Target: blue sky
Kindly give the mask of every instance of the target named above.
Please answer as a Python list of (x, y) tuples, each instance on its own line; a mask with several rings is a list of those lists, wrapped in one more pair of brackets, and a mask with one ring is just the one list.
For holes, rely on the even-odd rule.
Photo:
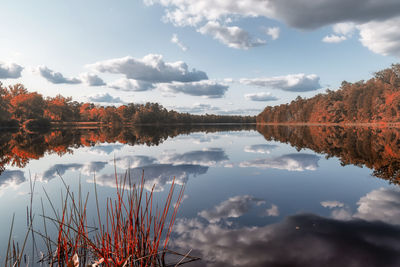
[(119, 105), (123, 102), (158, 102), (168, 108), (195, 113), (242, 114), (257, 114), (267, 105), (275, 105), (289, 102), (298, 96), (307, 97), (323, 92), (328, 88), (337, 89), (343, 80), (353, 82), (363, 79), (369, 79), (374, 72), (396, 63), (400, 54), (400, 1), (396, 0), (264, 0), (213, 1), (209, 0), (82, 1), (3, 0), (1, 4), (2, 16), (0, 31), (0, 81), (4, 84), (23, 83), (30, 91), (37, 91), (46, 96), (65, 95), (79, 101), (93, 101), (98, 103)]

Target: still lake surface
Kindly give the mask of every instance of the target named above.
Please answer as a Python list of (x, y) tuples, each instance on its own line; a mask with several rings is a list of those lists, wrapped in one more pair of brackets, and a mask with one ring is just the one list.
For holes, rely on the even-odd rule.
[[(130, 168), (132, 178), (138, 180), (144, 170), (147, 190), (155, 184), (156, 199), (164, 199), (174, 176), (178, 184), (186, 184), (185, 194), (175, 225), (170, 247), (185, 254), (191, 248), (191, 255), (203, 258), (186, 266), (400, 266), (400, 190), (398, 185), (400, 174), (400, 128), (380, 128), (280, 126), (198, 125), (193, 127), (147, 127), (127, 129), (61, 129), (42, 134), (17, 132), (0, 134), (0, 156), (2, 171), (0, 178), (0, 256), (6, 249), (12, 216), (15, 215), (13, 238), (22, 242), (27, 229), (26, 210), (30, 203), (30, 177), (36, 180), (32, 207), (37, 216), (34, 222), (40, 227), (41, 197), (46, 211), (50, 209), (44, 194), (44, 189), (57, 205), (61, 202), (61, 192), (64, 188), (58, 174), (63, 177), (72, 190), (78, 190), (80, 180), (82, 191), (93, 194), (93, 177), (95, 173), (101, 203), (105, 203), (106, 198), (115, 194), (115, 168), (120, 175)], [(89, 218), (97, 215), (94, 203), (89, 201)], [(33, 249), (28, 245), (27, 253)]]

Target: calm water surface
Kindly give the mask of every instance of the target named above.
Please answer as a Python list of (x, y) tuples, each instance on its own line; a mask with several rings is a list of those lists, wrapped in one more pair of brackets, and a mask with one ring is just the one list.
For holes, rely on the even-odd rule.
[[(43, 192), (47, 192), (57, 205), (61, 202), (62, 184), (58, 174), (76, 191), (81, 180), (82, 191), (93, 193), (93, 176), (96, 176), (101, 203), (115, 192), (114, 166), (121, 175), (129, 168), (134, 179), (139, 179), (143, 170), (148, 191), (154, 184), (158, 199), (164, 199), (174, 176), (178, 184), (186, 184), (184, 200), (180, 209), (170, 247), (183, 253), (193, 248), (191, 254), (203, 259), (186, 266), (400, 266), (400, 191), (396, 182), (400, 174), (400, 131), (396, 129), (321, 127), (292, 127), (214, 126), (187, 128), (169, 128), (157, 129), (153, 127), (118, 130), (59, 130), (44, 134), (2, 133), (0, 151), (3, 169), (0, 179), (0, 250), (5, 252), (12, 215), (16, 217), (14, 240), (23, 240), (26, 232), (26, 209), (30, 202), (29, 177), (36, 179), (33, 206), (36, 215), (35, 222), (40, 228), (40, 198), (44, 199), (46, 211), (50, 209)], [(89, 218), (96, 215), (93, 200), (89, 205)]]

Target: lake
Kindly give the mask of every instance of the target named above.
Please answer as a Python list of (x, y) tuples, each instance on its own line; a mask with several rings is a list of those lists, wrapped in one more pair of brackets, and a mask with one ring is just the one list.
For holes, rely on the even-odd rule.
[[(75, 191), (81, 190), (93, 196), (93, 179), (95, 175), (100, 204), (115, 193), (115, 170), (121, 175), (129, 169), (134, 181), (139, 181), (144, 172), (146, 190), (156, 189), (155, 199), (165, 199), (174, 176), (177, 184), (186, 186), (169, 247), (184, 254), (191, 250), (190, 255), (202, 258), (186, 266), (400, 266), (400, 135), (400, 129), (380, 127), (275, 126), (233, 125), (206, 125), (112, 129), (56, 129), (48, 133), (2, 132), (0, 136), (1, 173), (0, 180), (0, 224), (3, 229), (0, 233), (0, 251), (6, 251), (12, 216), (15, 214), (13, 238), (22, 244), (27, 228), (27, 209), (30, 205), (30, 180), (36, 181), (32, 205), (35, 227), (40, 228), (42, 224), (41, 198), (46, 211), (51, 212), (45, 192), (57, 207), (61, 206), (64, 187), (60, 177)], [(97, 216), (95, 204), (88, 201), (88, 221)], [(41, 248), (34, 248), (28, 243), (26, 254), (37, 254)]]

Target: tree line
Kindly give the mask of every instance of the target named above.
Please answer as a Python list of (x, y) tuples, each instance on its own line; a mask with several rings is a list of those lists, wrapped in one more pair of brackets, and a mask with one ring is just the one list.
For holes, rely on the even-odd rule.
[(289, 104), (284, 104), (272, 107), (268, 106), (257, 117), (257, 123), (296, 123), (301, 122), (324, 123), (364, 123), (387, 122), (400, 122), (400, 64), (393, 64), (391, 67), (375, 73), (373, 78), (367, 81), (361, 81), (354, 83), (343, 81), (340, 88), (336, 91), (328, 90), (323, 94), (319, 94), (309, 99), (305, 99), (299, 96)]
[(0, 126), (16, 127), (20, 125), (45, 126), (49, 126), (51, 122), (55, 123), (74, 122), (98, 122), (104, 124), (118, 125), (127, 124), (163, 124), (180, 123), (184, 124), (191, 123), (250, 123), (255, 122), (255, 116), (237, 116), (208, 114), (202, 115), (195, 115), (187, 113), (182, 113), (172, 110), (168, 110), (158, 103), (137, 104), (131, 103), (117, 107), (113, 106), (103, 106), (92, 103), (87, 103), (72, 101), (72, 97), (63, 97), (61, 94), (54, 97), (44, 97), (40, 94), (36, 92), (30, 92), (21, 84), (17, 84), (6, 87), (0, 83)]

